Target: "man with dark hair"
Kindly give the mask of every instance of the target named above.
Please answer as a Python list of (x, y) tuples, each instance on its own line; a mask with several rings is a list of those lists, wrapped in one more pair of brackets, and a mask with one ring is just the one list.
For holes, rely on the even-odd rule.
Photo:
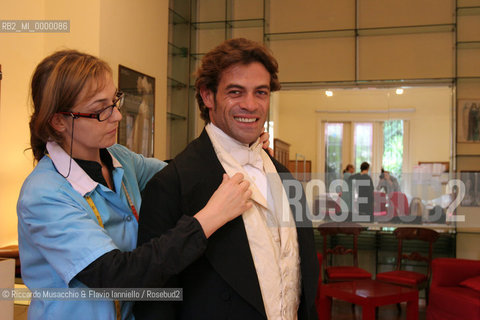
[(278, 68), (276, 60), (263, 45), (244, 39), (233, 39), (226, 41), (205, 55), (195, 77), (196, 97), (206, 126), (199, 138), (195, 140), (163, 170), (156, 175), (147, 186), (144, 192), (139, 224), (139, 245), (165, 232), (175, 225), (182, 215), (191, 215), (204, 205), (221, 182), (223, 173), (230, 175), (240, 171), (251, 184), (253, 206), (239, 217), (226, 224), (209, 238), (205, 253), (178, 275), (173, 277), (168, 286), (183, 288), (183, 301), (175, 303), (139, 303), (136, 307), (136, 319), (148, 318), (177, 319), (282, 319), (286, 320), (303, 319), (317, 319), (314, 301), (319, 274), (311, 225), (306, 218), (306, 202), (302, 192), (301, 206), (289, 206), (286, 192), (282, 185), (280, 173), (289, 174), (288, 179), (293, 179), (286, 168), (268, 155), (262, 148), (258, 138), (263, 131), (268, 112), (271, 92), (281, 89), (277, 76)]
[[(352, 218), (354, 222), (373, 222), (374, 201), (373, 197), (374, 189), (373, 181), (369, 175), (370, 164), (367, 162), (363, 162), (360, 167), (360, 173), (357, 173), (349, 177), (348, 185), (352, 195), (351, 203), (348, 205), (351, 206)], [(356, 219), (362, 219), (360, 220), (354, 220)]]

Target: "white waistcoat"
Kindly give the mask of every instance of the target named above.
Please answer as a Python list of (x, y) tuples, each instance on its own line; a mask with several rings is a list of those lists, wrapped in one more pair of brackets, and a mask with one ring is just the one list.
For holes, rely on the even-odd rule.
[(222, 146), (209, 124), (206, 129), (218, 158), (229, 177), (240, 171), (251, 184), (253, 206), (242, 215), (260, 287), (266, 313), (269, 320), (296, 320), (300, 299), (300, 263), (296, 228), (284, 188), (274, 165), (266, 153), (259, 150), (263, 161), (263, 165), (267, 178), (267, 197), (271, 195), (273, 199), (266, 199), (256, 186), (253, 180), (244, 169)]

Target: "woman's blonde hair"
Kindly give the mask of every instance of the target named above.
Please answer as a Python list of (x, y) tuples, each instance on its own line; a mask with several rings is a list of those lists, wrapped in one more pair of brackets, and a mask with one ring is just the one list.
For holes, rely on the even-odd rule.
[(100, 90), (106, 85), (106, 74), (112, 74), (111, 69), (105, 61), (91, 55), (79, 52), (75, 50), (63, 50), (54, 53), (43, 60), (37, 67), (33, 75), (31, 85), (31, 92), (33, 103), (33, 113), (29, 124), (31, 136), (30, 142), (35, 161), (39, 161), (44, 156), (46, 149), (46, 142), (50, 139), (61, 144), (62, 138), (60, 134), (51, 126), (51, 121), (56, 112), (68, 111), (72, 109), (78, 101), (80, 95), (84, 89), (89, 89), (93, 83), (97, 86), (92, 88), (92, 96)]

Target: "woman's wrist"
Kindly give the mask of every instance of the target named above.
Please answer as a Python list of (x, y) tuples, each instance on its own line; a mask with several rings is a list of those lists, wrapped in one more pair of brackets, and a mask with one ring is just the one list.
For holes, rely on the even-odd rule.
[(221, 214), (215, 214), (207, 208), (205, 208), (201, 210), (196, 214), (194, 216), (198, 221), (200, 224), (207, 239), (219, 228), (224, 224), (226, 223), (226, 222)]

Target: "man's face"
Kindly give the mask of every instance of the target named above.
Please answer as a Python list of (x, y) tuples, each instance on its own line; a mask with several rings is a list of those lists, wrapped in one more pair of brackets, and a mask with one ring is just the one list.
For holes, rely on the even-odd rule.
[(270, 100), (270, 74), (262, 64), (257, 62), (254, 62), (246, 65), (242, 64), (235, 64), (222, 72), (218, 86), (216, 96), (212, 91), (205, 89), (200, 90), (204, 102), (209, 111), (210, 119), (212, 123), (224, 132), (241, 143), (250, 144), (256, 141), (256, 140), (264, 130), (264, 124), (266, 120), (268, 112)]

